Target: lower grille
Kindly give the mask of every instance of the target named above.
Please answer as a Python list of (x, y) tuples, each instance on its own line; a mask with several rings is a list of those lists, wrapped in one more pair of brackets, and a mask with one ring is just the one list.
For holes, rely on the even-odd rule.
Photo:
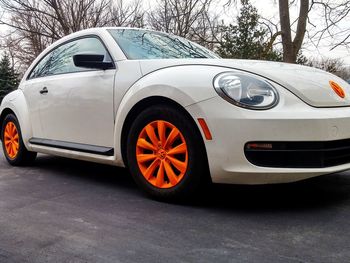
[(255, 165), (265, 167), (302, 168), (322, 168), (340, 165), (350, 163), (350, 139), (346, 139), (344, 140), (317, 142), (250, 142), (246, 144), (244, 149), (245, 155), (249, 162)]

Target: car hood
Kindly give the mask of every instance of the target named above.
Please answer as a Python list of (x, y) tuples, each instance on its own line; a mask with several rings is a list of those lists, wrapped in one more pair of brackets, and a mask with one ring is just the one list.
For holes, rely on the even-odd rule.
[[(280, 84), (298, 97), (306, 103), (315, 107), (329, 107), (350, 106), (350, 85), (344, 80), (334, 75), (324, 71), (310, 67), (293, 64), (265, 61), (244, 60), (226, 59), (159, 59), (155, 60), (140, 60), (141, 71), (145, 75), (149, 73), (163, 68), (186, 65), (202, 65), (223, 67), (223, 71), (227, 71), (227, 68), (249, 72), (262, 76), (273, 82)], [(345, 93), (345, 97), (341, 98), (330, 86), (330, 81), (334, 81), (342, 87)]]

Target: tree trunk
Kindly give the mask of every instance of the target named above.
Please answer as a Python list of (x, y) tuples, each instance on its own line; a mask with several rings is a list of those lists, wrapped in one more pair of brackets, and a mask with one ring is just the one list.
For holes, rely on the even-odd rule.
[(282, 35), (283, 57), (284, 62), (292, 63), (296, 63), (297, 55), (302, 45), (306, 29), (307, 20), (309, 9), (309, 0), (300, 0), (300, 4), (299, 15), (296, 33), (294, 40), (292, 40), (291, 31), (290, 17), (289, 12), (289, 0), (279, 0), (279, 9), (281, 29)]
[(289, 0), (279, 0), (279, 8), (280, 20), (282, 36), (283, 56), (283, 60), (284, 62), (293, 63), (295, 62), (294, 56), (292, 40), (291, 33), (290, 19), (289, 12)]

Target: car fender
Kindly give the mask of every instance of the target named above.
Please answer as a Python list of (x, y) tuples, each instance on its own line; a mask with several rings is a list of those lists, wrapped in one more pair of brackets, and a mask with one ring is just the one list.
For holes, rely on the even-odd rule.
[(1, 104), (0, 111), (0, 117), (1, 115), (3, 118), (3, 113), (8, 109), (12, 111), (16, 116), (18, 120), (21, 130), (22, 138), (26, 148), (30, 150), (30, 146), (29, 148), (28, 143), (29, 140), (32, 136), (32, 128), (30, 120), (30, 117), (26, 100), (22, 90), (18, 89), (14, 91), (5, 96)]
[(173, 66), (154, 71), (144, 76), (131, 86), (124, 94), (120, 101), (119, 106), (117, 109), (115, 125), (115, 153), (117, 157), (121, 157), (121, 137), (123, 126), (128, 114), (136, 104), (145, 99), (152, 97), (164, 97), (173, 101), (179, 104), (184, 108), (190, 105), (218, 96), (213, 87), (213, 79), (216, 75), (225, 70), (224, 68), (220, 67), (201, 65), (185, 65), (181, 66)]

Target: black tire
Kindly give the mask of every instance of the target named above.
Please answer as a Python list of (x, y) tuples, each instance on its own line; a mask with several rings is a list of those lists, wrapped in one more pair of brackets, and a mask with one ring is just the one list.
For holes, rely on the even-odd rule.
[[(198, 195), (209, 185), (210, 179), (206, 153), (202, 137), (198, 129), (193, 122), (192, 118), (185, 112), (174, 107), (163, 105), (155, 105), (146, 109), (137, 116), (132, 125), (128, 134), (127, 143), (127, 160), (129, 169), (137, 185), (147, 194), (156, 199), (166, 201), (174, 201), (187, 200)], [(179, 183), (169, 188), (162, 188), (152, 185), (142, 174), (137, 161), (136, 154), (137, 141), (140, 134), (146, 125), (159, 120), (168, 122), (175, 126), (181, 133), (186, 143), (188, 156), (187, 169)]]
[[(37, 155), (37, 153), (28, 151), (23, 143), (21, 129), (18, 121), (15, 115), (13, 114), (8, 114), (5, 118), (2, 124), (1, 131), (1, 138), (4, 155), (7, 160), (11, 165), (16, 166), (22, 166), (29, 165), (33, 163)], [(19, 135), (19, 146), (17, 155), (13, 158), (10, 157), (6, 150), (4, 143), (4, 137), (5, 129), (6, 125), (10, 122), (14, 123)]]

